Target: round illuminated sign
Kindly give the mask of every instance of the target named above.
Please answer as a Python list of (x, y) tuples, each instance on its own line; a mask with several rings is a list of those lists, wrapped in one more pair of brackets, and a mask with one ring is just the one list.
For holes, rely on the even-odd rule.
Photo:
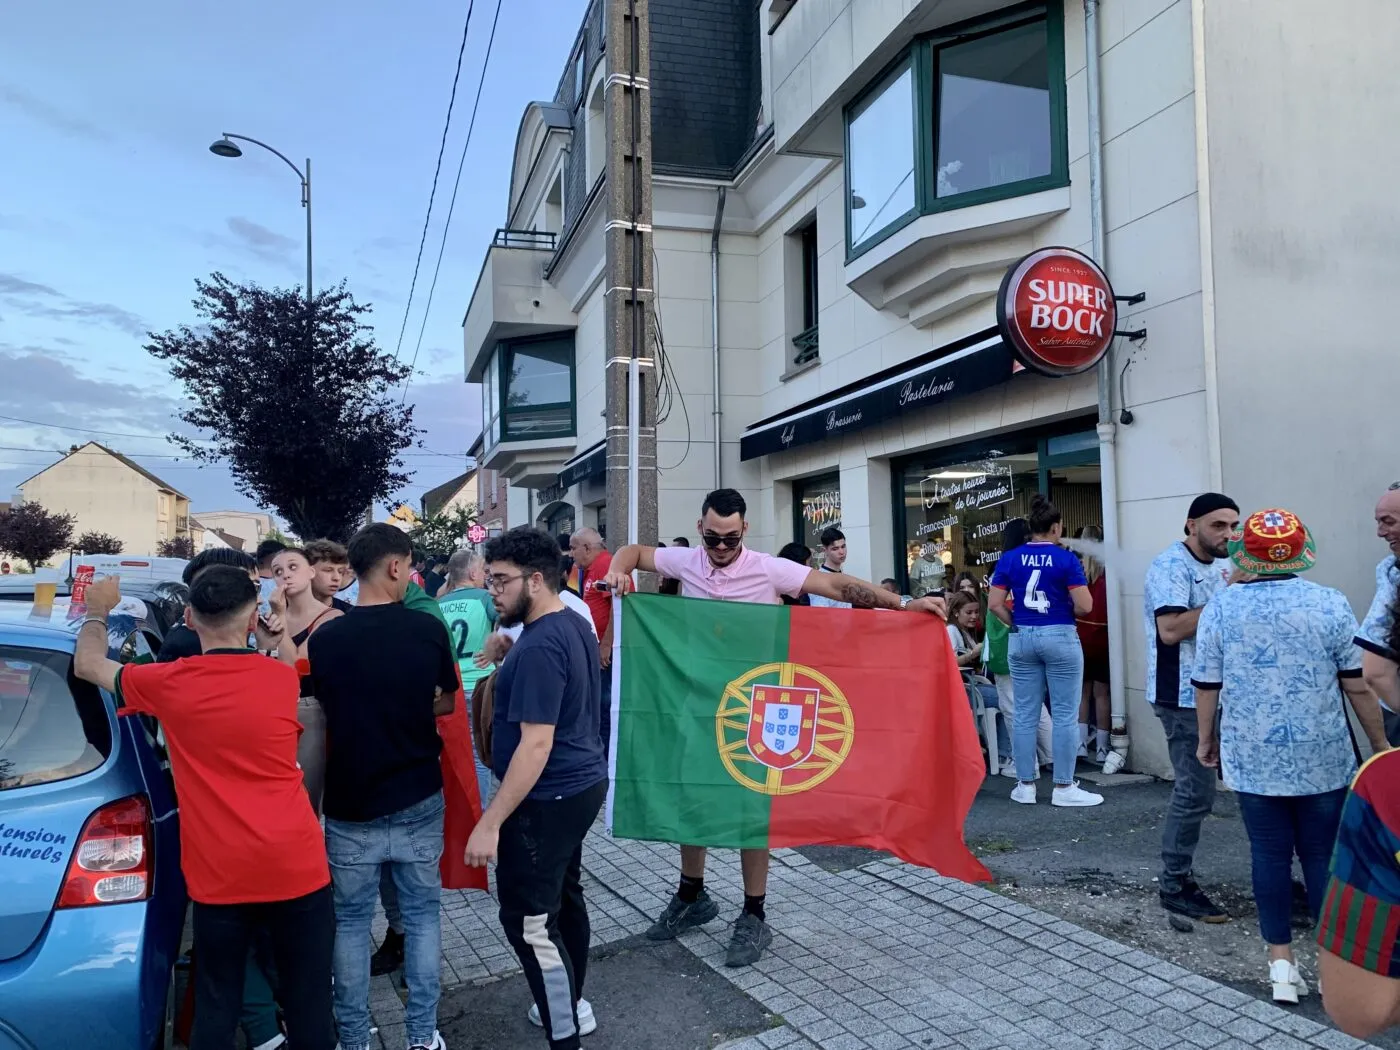
[(997, 299), (997, 319), (1003, 338), (1026, 368), (1048, 376), (1059, 377), (1082, 373), (1094, 367), (1107, 352), (1113, 340), (1118, 318), (1114, 293), (1106, 274), (1092, 259), (1070, 248), (1054, 247), (1034, 251), (1013, 265), (1003, 279)]

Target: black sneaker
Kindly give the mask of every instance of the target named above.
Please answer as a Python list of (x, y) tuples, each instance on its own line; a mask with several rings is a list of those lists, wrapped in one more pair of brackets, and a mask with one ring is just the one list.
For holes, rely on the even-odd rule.
[(754, 964), (760, 959), (764, 950), (772, 943), (773, 934), (766, 922), (749, 913), (745, 912), (736, 920), (727, 953), (726, 960), (726, 967), (740, 967)]
[(371, 976), (379, 976), (390, 974), (402, 967), (404, 962), (404, 934), (388, 929), (383, 942), (371, 957)]
[(647, 940), (662, 941), (673, 939), (687, 930), (701, 926), (717, 917), (720, 908), (703, 888), (694, 902), (684, 902), (675, 894), (666, 908), (646, 934)]
[(1158, 892), (1161, 905), (1165, 910), (1190, 918), (1212, 924), (1224, 923), (1230, 921), (1230, 915), (1212, 901), (1192, 878), (1183, 881), (1181, 890), (1174, 894), (1163, 891)]

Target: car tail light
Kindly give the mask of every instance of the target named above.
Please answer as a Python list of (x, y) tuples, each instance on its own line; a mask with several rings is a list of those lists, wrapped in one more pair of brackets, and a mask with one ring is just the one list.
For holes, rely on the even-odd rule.
[(145, 900), (151, 895), (153, 876), (152, 850), (153, 838), (149, 803), (144, 796), (133, 796), (106, 805), (95, 811), (84, 826), (69, 863), (57, 905), (61, 909)]

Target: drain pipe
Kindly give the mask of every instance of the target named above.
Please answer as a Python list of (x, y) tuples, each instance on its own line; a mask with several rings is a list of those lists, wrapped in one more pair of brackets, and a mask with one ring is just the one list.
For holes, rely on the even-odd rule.
[[(1100, 60), (1098, 14), (1100, 0), (1083, 0), (1084, 11), (1088, 108), (1089, 167), (1092, 250), (1095, 260), (1106, 269), (1104, 196), (1103, 191), (1103, 147), (1100, 100)], [(1105, 546), (1112, 551), (1120, 548), (1116, 459), (1116, 427), (1112, 415), (1111, 397), (1112, 349), (1097, 365), (1097, 398), (1099, 451)], [(1130, 742), (1126, 717), (1124, 620), (1121, 582), (1116, 571), (1108, 575), (1105, 588), (1108, 608), (1111, 720), (1110, 747), (1118, 757), (1119, 769), (1126, 761)]]
[(712, 411), (713, 443), (713, 485), (716, 490), (722, 488), (722, 448), (721, 425), (722, 420), (721, 397), (721, 366), (719, 324), (720, 318), (719, 291), (720, 232), (726, 200), (726, 187), (720, 186), (717, 192), (717, 201), (711, 246), (711, 306), (713, 402)]

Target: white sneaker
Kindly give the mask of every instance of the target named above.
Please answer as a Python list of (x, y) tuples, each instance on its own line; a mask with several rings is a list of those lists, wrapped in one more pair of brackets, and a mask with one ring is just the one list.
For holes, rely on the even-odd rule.
[(1033, 805), (1037, 802), (1036, 790), (1034, 784), (1018, 783), (1011, 793), (1011, 800), (1017, 803)]
[(1106, 748), (1101, 748), (1096, 751), (1095, 764), (1102, 766), (1106, 764), (1108, 756), (1111, 752)]
[(1270, 963), (1269, 971), (1273, 1001), (1278, 1003), (1297, 1004), (1300, 997), (1308, 996), (1309, 990), (1296, 965), (1286, 960), (1275, 960)]
[(999, 774), (1004, 777), (1015, 779), (1017, 777), (1014, 760), (1010, 758), (1003, 758), (1000, 763)]
[(1097, 806), (1103, 802), (1103, 796), (1098, 794), (1086, 791), (1079, 787), (1079, 782), (1075, 781), (1068, 785), (1056, 786), (1052, 793), (1052, 805), (1066, 807), (1086, 807)]
[(1087, 759), (1088, 754), (1086, 745), (1082, 743), (1077, 746), (1076, 757), (1078, 759)]
[[(591, 1003), (585, 999), (580, 999), (577, 1004), (577, 1013), (580, 1036), (586, 1036), (595, 1032), (597, 1028), (597, 1021)], [(537, 1027), (543, 1027), (540, 1013), (537, 1005), (532, 1005), (527, 1016), (530, 1023)]]
[(407, 1050), (446, 1050), (446, 1044), (439, 1032), (435, 1031), (431, 1042), (426, 1044), (419, 1043), (411, 1044)]

